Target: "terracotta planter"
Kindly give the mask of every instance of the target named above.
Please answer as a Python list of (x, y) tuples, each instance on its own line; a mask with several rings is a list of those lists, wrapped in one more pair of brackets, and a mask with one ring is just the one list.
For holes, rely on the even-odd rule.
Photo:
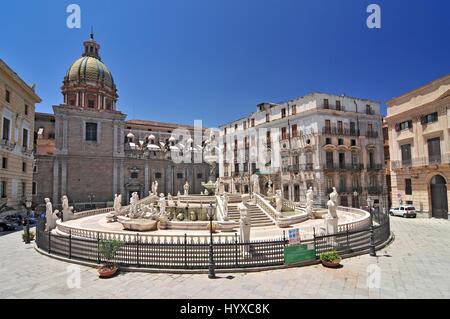
[(322, 265), (328, 268), (337, 268), (341, 267), (341, 263), (340, 265), (341, 259), (338, 259), (331, 262), (322, 260), (321, 261)]
[(101, 266), (103, 267), (98, 268), (99, 277), (102, 278), (110, 278), (114, 276), (118, 271), (118, 267), (115, 266), (111, 267)]

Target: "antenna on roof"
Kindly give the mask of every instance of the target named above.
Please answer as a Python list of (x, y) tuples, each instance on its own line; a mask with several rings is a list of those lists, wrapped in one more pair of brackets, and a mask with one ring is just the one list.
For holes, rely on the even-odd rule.
[(94, 38), (93, 26), (91, 26), (90, 38), (93, 40)]

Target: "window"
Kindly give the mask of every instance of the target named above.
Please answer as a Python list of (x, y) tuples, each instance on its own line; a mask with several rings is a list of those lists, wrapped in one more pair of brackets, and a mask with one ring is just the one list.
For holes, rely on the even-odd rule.
[(37, 164), (34, 164), (33, 167), (33, 173), (37, 173), (38, 171)]
[(282, 127), (281, 132), (282, 138), (281, 136), (282, 140), (286, 140), (288, 138), (287, 135), (287, 131), (286, 127)]
[(401, 149), (402, 163), (404, 165), (410, 165), (411, 163), (411, 145), (409, 144), (404, 144), (406, 145), (401, 145)]
[(366, 105), (366, 114), (371, 115), (373, 114), (373, 111), (370, 105)]
[(9, 140), (10, 130), (10, 120), (7, 118), (3, 118), (3, 130), (2, 139), (5, 140)]
[(255, 125), (255, 119), (251, 119), (251, 126), (254, 127)]
[(270, 122), (270, 114), (266, 114), (266, 122)]
[(106, 100), (106, 108), (107, 110), (111, 110), (112, 109), (112, 105), (111, 100), (107, 99)]
[(237, 163), (234, 164), (234, 169), (235, 173), (239, 173), (239, 164)]
[(251, 169), (252, 171), (251, 172), (252, 174), (256, 172), (256, 163), (251, 163)]
[(341, 110), (341, 102), (342, 101), (338, 100), (336, 102), (336, 110)]
[(351, 139), (351, 144), (349, 145), (353, 146), (356, 146), (356, 140), (355, 139)]
[(429, 124), (438, 121), (438, 113), (436, 112), (429, 114), (422, 117), (421, 120), (421, 124)]
[(27, 171), (26, 167), (27, 168), (26, 162), (22, 162), (22, 172), (26, 172)]
[(7, 169), (8, 167), (8, 159), (5, 157), (3, 157), (2, 160), (2, 169)]
[(28, 131), (27, 129), (23, 129), (22, 140), (22, 144), (23, 148), (28, 148)]
[(354, 122), (350, 122), (350, 134), (355, 135), (356, 133), (356, 123)]
[(409, 177), (408, 179), (405, 179), (405, 194), (408, 195), (412, 195), (412, 181)]
[(238, 124), (234, 124), (236, 125), (234, 127), (235, 131), (238, 130)]
[(296, 109), (296, 105), (293, 105), (292, 108), (292, 115), (296, 115), (297, 114)]
[(7, 191), (7, 182), (5, 181), (1, 181), (0, 186), (1, 187), (0, 192), (1, 198), (6, 198), (7, 196), (6, 197)]
[(130, 176), (131, 176), (132, 179), (137, 179), (138, 177), (138, 172), (131, 172)]
[(94, 108), (95, 106), (95, 100), (93, 100), (89, 99), (88, 102), (88, 107), (90, 108)]
[(246, 130), (247, 128), (247, 122), (245, 122), (247, 121), (243, 122), (243, 129)]
[(324, 99), (323, 104), (324, 104), (324, 108), (327, 109), (329, 108), (329, 100), (328, 99)]
[(22, 196), (25, 196), (26, 194), (26, 183), (24, 182), (22, 182), (21, 185)]
[(86, 123), (86, 141), (97, 141), (97, 123)]
[(6, 102), (10, 103), (11, 98), (11, 94), (9, 90), (6, 90), (5, 97)]
[(155, 175), (155, 179), (161, 179), (162, 174), (160, 172), (156, 172)]
[(203, 178), (203, 174), (201, 173), (197, 173), (197, 179), (202, 179)]
[(297, 137), (298, 135), (298, 133), (297, 124), (293, 124), (291, 129), (292, 131), (292, 137)]
[(32, 195), (37, 195), (37, 184), (36, 182), (32, 182)]
[(344, 145), (344, 139), (340, 138), (338, 140), (338, 145)]
[(331, 168), (333, 165), (333, 152), (326, 152), (326, 164), (328, 168)]
[(428, 152), (429, 162), (432, 163), (438, 163), (442, 160), (441, 159), (440, 138), (438, 137), (436, 138), (428, 139), (427, 142), (428, 148)]
[(326, 140), (325, 144), (327, 145), (332, 144), (331, 138), (327, 137)]
[(352, 166), (354, 167), (358, 165), (359, 163), (359, 157), (357, 153), (356, 152), (352, 152), (351, 154), (351, 158)]
[(224, 131), (224, 135), (228, 134), (227, 133), (227, 128), (225, 126)]
[(395, 126), (395, 130), (398, 131), (396, 132), (408, 129), (411, 129), (413, 127), (412, 122), (412, 120), (408, 120), (410, 121), (406, 121), (399, 123), (398, 122)]
[(325, 120), (325, 126), (327, 129), (331, 129), (331, 121), (329, 120)]
[(177, 173), (177, 179), (183, 179), (183, 173)]
[(339, 166), (341, 169), (345, 168), (345, 153), (339, 153)]
[(282, 109), (281, 110), (281, 117), (284, 118), (286, 117), (286, 109), (284, 108)]
[(342, 121), (339, 121), (337, 122), (338, 134), (343, 134), (343, 123)]
[(25, 103), (24, 111), (25, 115), (28, 115), (29, 110), (29, 106), (26, 104)]

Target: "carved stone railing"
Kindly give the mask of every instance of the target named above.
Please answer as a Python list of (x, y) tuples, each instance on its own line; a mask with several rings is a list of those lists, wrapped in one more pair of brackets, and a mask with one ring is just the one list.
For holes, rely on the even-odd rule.
[(77, 213), (74, 213), (74, 217), (71, 219), (78, 219), (90, 216), (102, 214), (110, 212), (114, 210), (114, 208), (112, 207), (106, 207), (108, 208), (97, 209), (85, 211)]
[(225, 215), (225, 211), (223, 201), (220, 195), (216, 195), (216, 217), (217, 221), (226, 221)]
[[(139, 200), (136, 204), (137, 209), (140, 210), (143, 206), (148, 205), (157, 201), (159, 197), (154, 195), (150, 196), (148, 196), (143, 198)], [(128, 205), (123, 207), (122, 206), (120, 214), (123, 215), (125, 215), (129, 213), (131, 208), (131, 205)]]
[(282, 217), (282, 216), (281, 212), (277, 212), (275, 208), (261, 195), (257, 193), (253, 193), (253, 198), (257, 206), (258, 206), (267, 214), (272, 217), (275, 221), (280, 217)]

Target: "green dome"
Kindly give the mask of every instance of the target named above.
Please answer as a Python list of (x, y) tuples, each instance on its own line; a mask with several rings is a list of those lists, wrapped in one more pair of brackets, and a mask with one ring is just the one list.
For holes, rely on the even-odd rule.
[(98, 59), (94, 57), (88, 56), (84, 56), (75, 61), (71, 66), (66, 74), (65, 81), (72, 82), (95, 82), (100, 85), (103, 85), (112, 89), (115, 89), (114, 81), (112, 76), (105, 64)]

